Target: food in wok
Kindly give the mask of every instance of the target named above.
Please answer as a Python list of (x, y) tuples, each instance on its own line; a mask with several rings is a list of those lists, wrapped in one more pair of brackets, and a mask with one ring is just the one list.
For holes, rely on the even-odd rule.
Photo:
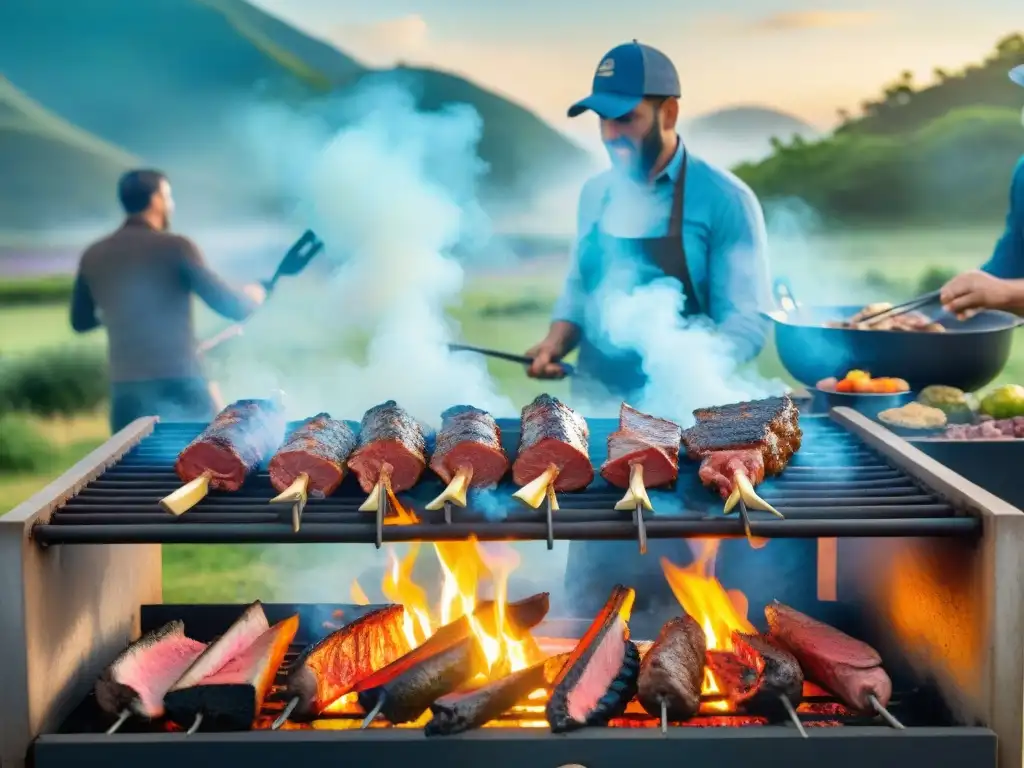
[(828, 327), (861, 330), (879, 330), (925, 332), (945, 332), (946, 328), (919, 311), (911, 311), (893, 316), (886, 316), (876, 319), (870, 319), (876, 314), (894, 308), (893, 304), (886, 302), (880, 302), (867, 305), (851, 317), (845, 320), (828, 321), (824, 324)]

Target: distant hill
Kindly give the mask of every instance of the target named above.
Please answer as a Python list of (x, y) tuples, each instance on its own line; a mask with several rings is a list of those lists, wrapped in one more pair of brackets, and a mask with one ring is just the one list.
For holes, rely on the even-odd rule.
[(771, 108), (751, 105), (726, 108), (695, 118), (685, 123), (681, 132), (688, 145), (698, 154), (718, 165), (730, 168), (740, 163), (758, 161), (772, 154), (772, 138), (790, 141), (795, 135), (807, 140), (819, 137), (820, 131), (797, 117)]
[(351, 57), (241, 0), (35, 0), (0, 4), (0, 70), (14, 85), (69, 122), (174, 174), (182, 201), (201, 197), (217, 204), (269, 204), (264, 190), (251, 190), (251, 200), (238, 201), (238, 179), (251, 165), (250, 147), (239, 139), (239, 112), (257, 102), (278, 102), (308, 109), (319, 100), (374, 78), (398, 78), (415, 92), (423, 109), (435, 109), (454, 102), (466, 102), (478, 110), (485, 125), (479, 153), (490, 169), (486, 182), (493, 192), (522, 194), (564, 167), (586, 163), (585, 153), (529, 111), (459, 77), (427, 69), (411, 69), (385, 73), (367, 69)]
[(87, 221), (116, 214), (115, 186), (119, 174), (139, 163), (139, 159), (68, 123), (25, 95), (4, 78), (0, 77), (0, 218), (0, 229), (26, 229)]
[(774, 139), (772, 155), (758, 162), (746, 163), (734, 169), (766, 203), (797, 199), (811, 206), (827, 220), (854, 223), (960, 222), (997, 221), (1005, 217), (1011, 171), (1024, 151), (1024, 131), (1020, 119), (1024, 90), (1009, 81), (1008, 71), (1024, 61), (1024, 35), (1004, 37), (981, 65), (970, 65), (955, 73), (939, 72), (939, 82), (918, 91), (906, 73), (878, 99), (866, 99), (862, 116), (842, 115), (844, 121), (833, 135), (819, 140)]

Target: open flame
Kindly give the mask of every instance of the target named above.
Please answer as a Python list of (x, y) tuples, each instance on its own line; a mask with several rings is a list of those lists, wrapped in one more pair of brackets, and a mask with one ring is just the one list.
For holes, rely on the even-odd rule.
[[(708, 651), (733, 651), (732, 632), (755, 633), (756, 631), (747, 619), (748, 603), (744, 594), (737, 590), (725, 590), (714, 574), (714, 564), (718, 549), (718, 541), (698, 539), (692, 541), (697, 550), (693, 564), (682, 568), (662, 557), (661, 563), (664, 574), (676, 598), (685, 611), (701, 625), (705, 633)], [(709, 697), (724, 697), (726, 693), (709, 666), (705, 666), (702, 694)], [(730, 706), (727, 700), (708, 702), (708, 708), (720, 711), (728, 711)]]

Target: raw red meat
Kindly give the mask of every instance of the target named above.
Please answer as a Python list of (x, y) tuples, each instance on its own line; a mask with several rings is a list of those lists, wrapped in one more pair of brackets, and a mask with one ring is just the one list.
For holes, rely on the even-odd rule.
[(523, 486), (538, 478), (552, 465), (558, 468), (559, 472), (553, 485), (555, 491), (570, 491), (585, 488), (593, 481), (594, 471), (589, 456), (589, 429), (583, 417), (550, 395), (543, 394), (523, 408), (521, 418), (521, 431), (518, 454), (513, 467), (513, 479), (516, 485)]
[(620, 409), (619, 429), (608, 436), (608, 456), (600, 471), (603, 478), (615, 487), (628, 488), (632, 464), (643, 465), (643, 481), (645, 486), (651, 488), (669, 484), (675, 481), (678, 475), (678, 460), (682, 430), (672, 422), (642, 413), (623, 403)]
[(268, 467), (271, 483), (277, 491), (284, 492), (302, 473), (308, 476), (307, 493), (314, 498), (323, 498), (333, 493), (344, 478), (346, 470), (346, 462), (356, 445), (357, 440), (354, 433), (345, 422), (332, 418), (326, 413), (321, 413), (309, 419), (292, 433), (270, 461)]
[(790, 651), (798, 660), (812, 680), (830, 691), (846, 705), (861, 712), (874, 711), (868, 696), (874, 695), (882, 706), (887, 706), (892, 694), (892, 682), (883, 668), (881, 657), (872, 647), (830, 626), (776, 601), (765, 607), (765, 614), (769, 625), (772, 641)]
[(705, 486), (717, 489), (722, 498), (727, 498), (732, 491), (734, 474), (738, 471), (746, 475), (754, 486), (764, 480), (765, 470), (762, 452), (758, 449), (745, 449), (743, 450), (726, 450), (713, 452), (703, 460), (698, 471), (698, 477)]
[(382, 467), (389, 465), (391, 490), (397, 493), (413, 487), (418, 481), (426, 465), (426, 442), (419, 424), (392, 399), (368, 410), (362, 418), (358, 446), (348, 461), (350, 469), (355, 473), (364, 492), (370, 493), (380, 480)]
[(285, 429), (285, 421), (280, 403), (272, 400), (240, 400), (228, 406), (216, 416), (211, 424), (180, 453), (175, 464), (175, 470), (182, 481), (188, 483), (206, 473), (211, 473), (210, 488), (237, 492), (249, 473), (274, 452), (281, 443)]
[(430, 465), (432, 470), (446, 483), (450, 483), (460, 468), (472, 468), (470, 485), (474, 487), (486, 487), (496, 485), (508, 470), (509, 460), (501, 444), (501, 432), (495, 420), (489, 413), (471, 406), (455, 406), (442, 413), (442, 426), (438, 434)]
[(230, 626), (226, 632), (211, 643), (207, 647), (172, 686), (171, 691), (177, 690), (197, 684), (203, 679), (219, 671), (231, 660), (247, 649), (270, 627), (259, 600), (245, 609), (242, 615)]
[(137, 716), (148, 719), (160, 718), (164, 713), (164, 696), (170, 687), (206, 648), (205, 644), (184, 636), (184, 622), (173, 621), (156, 630), (149, 632), (127, 647), (102, 674), (95, 686), (96, 701), (104, 711), (116, 715), (128, 710)]

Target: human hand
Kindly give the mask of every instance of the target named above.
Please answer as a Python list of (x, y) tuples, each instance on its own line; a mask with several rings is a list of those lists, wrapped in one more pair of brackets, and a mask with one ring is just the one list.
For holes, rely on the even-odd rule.
[(944, 285), (940, 292), (940, 298), (943, 308), (962, 320), (969, 319), (982, 309), (1002, 309), (1008, 305), (1012, 297), (1010, 287), (1006, 281), (979, 270), (959, 274)]
[(526, 356), (533, 358), (532, 363), (528, 366), (527, 375), (532, 378), (543, 379), (560, 379), (565, 377), (565, 369), (558, 361), (564, 353), (563, 346), (557, 339), (553, 339), (549, 336), (526, 351)]

